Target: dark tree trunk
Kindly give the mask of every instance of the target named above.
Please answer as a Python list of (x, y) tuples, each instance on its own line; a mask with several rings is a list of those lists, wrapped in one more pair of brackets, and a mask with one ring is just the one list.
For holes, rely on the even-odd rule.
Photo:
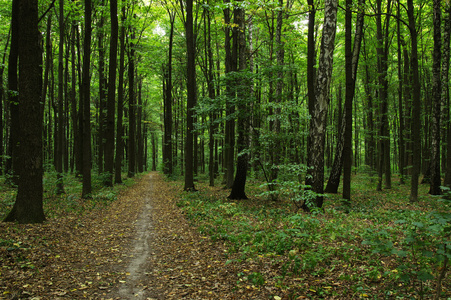
[[(249, 102), (250, 86), (250, 79), (244, 74), (241, 80), (239, 89), (237, 90), (239, 100), (238, 103), (238, 139), (237, 148), (238, 152), (237, 165), (235, 177), (231, 192), (228, 198), (231, 199), (247, 199), (245, 192), (245, 188), (248, 165), (248, 155), (247, 151), (249, 146), (249, 119), (251, 115)], [(239, 30), (238, 36), (239, 46), (239, 71), (244, 72), (247, 67), (246, 57), (247, 50), (246, 45), (245, 14), (244, 9), (239, 8), (235, 10), (236, 18)]]
[(3, 76), (4, 72), (7, 49), (9, 45), (10, 33), (8, 33), (7, 41), (6, 41), (4, 53), (2, 60), (2, 64), (0, 68), (0, 176), (3, 172), (4, 156), (4, 135), (3, 116), (3, 112), (4, 90), (4, 84), (3, 80), (4, 80)]
[[(325, 190), (326, 193), (337, 193), (340, 181), (341, 174), (343, 169), (343, 148), (344, 142), (345, 124), (346, 126), (345, 119), (345, 113), (339, 112), (339, 121), (337, 143), (332, 168)], [(342, 99), (341, 101), (342, 96), (341, 90), (340, 86), (338, 93), (339, 107), (341, 112)]]
[[(81, 163), (80, 152), (80, 133), (78, 129), (79, 127), (79, 123), (77, 110), (76, 89), (77, 78), (76, 73), (76, 55), (74, 42), (71, 43), (71, 56), (72, 62), (71, 69), (72, 79), (71, 77), (72, 82), (71, 91), (71, 115), (72, 121), (73, 143), (73, 157), (75, 172), (78, 176), (81, 173), (79, 172)], [(72, 31), (71, 37), (72, 36), (71, 40), (74, 41), (76, 40), (76, 27), (73, 23), (71, 33)]]
[(409, 28), (411, 40), (411, 64), (412, 78), (413, 94), (412, 126), (412, 138), (413, 142), (412, 149), (412, 158), (413, 156), (412, 169), (411, 183), (410, 202), (418, 202), (418, 183), (420, 171), (421, 157), (421, 132), (420, 127), (421, 111), (420, 90), (417, 43), (417, 35), (414, 10), (413, 0), (407, 0), (408, 10)]
[(19, 86), (20, 91), (19, 100), (20, 110), (19, 114), (20, 118), (19, 139), (19, 166), (20, 172), (17, 196), (16, 201), (12, 210), (4, 221), (12, 221), (16, 220), (20, 223), (42, 223), (45, 219), (43, 208), (43, 186), (42, 123), (43, 125), (41, 96), (42, 90), (42, 50), (39, 43), (38, 16), (38, 0), (22, 0), (19, 4), (18, 14), (19, 18), (20, 34), (18, 40), (18, 46), (20, 59), (19, 64), (19, 75), (20, 79)]
[(63, 64), (64, 50), (64, 38), (65, 34), (64, 13), (64, 0), (59, 0), (59, 42), (58, 69), (58, 98), (57, 103), (58, 107), (57, 122), (57, 139), (56, 144), (57, 144), (55, 156), (55, 164), (57, 176), (56, 194), (63, 194), (64, 192), (63, 175), (62, 177), (63, 167), (63, 147), (64, 125), (63, 107), (64, 95), (64, 84), (63, 80), (64, 76), (64, 68)]
[(20, 124), (19, 115), (18, 78), (17, 69), (19, 50), (19, 0), (13, 0), (12, 5), (11, 30), (11, 43), (8, 64), (8, 97), (10, 113), (10, 127), (9, 144), (8, 157), (6, 163), (6, 172), (12, 175), (12, 182), (17, 185), (18, 179), (19, 174), (16, 166), (18, 163), (18, 157), (17, 153), (19, 145), (18, 143), (19, 135), (19, 128)]
[(143, 168), (144, 163), (143, 158), (144, 154), (143, 149), (144, 142), (143, 144), (143, 134), (142, 127), (143, 121), (142, 117), (143, 117), (142, 109), (143, 105), (142, 98), (142, 79), (139, 79), (138, 99), (137, 114), (137, 165), (137, 169), (138, 173), (142, 173), (144, 169)]
[[(119, 62), (118, 87), (117, 110), (116, 145), (115, 168), (115, 183), (122, 183), (121, 173), (122, 171), (122, 161), (124, 152), (123, 127), (123, 112), (124, 84), (125, 62), (125, 26), (126, 25), (122, 24), (120, 34), (120, 53)], [(122, 10), (122, 23), (125, 23), (125, 8), (123, 5)]]
[[(230, 98), (234, 96), (231, 87), (233, 84), (230, 78), (226, 78), (227, 82), (226, 91), (226, 113), (225, 136), (224, 164), (225, 170), (224, 177), (226, 188), (231, 188), (233, 184), (234, 168), (235, 140), (235, 120), (230, 117), (235, 111), (235, 107), (233, 103), (231, 103)], [(225, 26), (225, 71), (226, 75), (231, 72), (236, 70), (236, 58), (234, 58), (233, 52), (237, 52), (231, 50), (231, 41), (233, 35), (233, 40), (236, 40), (236, 29), (231, 29), (230, 22), (231, 24), (230, 8), (226, 8), (224, 11), (224, 19), (227, 26)], [(224, 0), (224, 3), (229, 3), (229, 0)]]
[(376, 18), (378, 44), (376, 49), (378, 56), (378, 66), (379, 96), (380, 106), (379, 151), (378, 164), (379, 179), (377, 189), (378, 191), (382, 190), (382, 182), (384, 172), (385, 174), (385, 188), (390, 190), (391, 186), (390, 148), (390, 137), (389, 139), (390, 132), (388, 120), (388, 81), (387, 76), (388, 70), (389, 32), (389, 26), (391, 1), (389, 0), (387, 4), (387, 14), (385, 24), (385, 32), (383, 32), (381, 14), (382, 16), (381, 0), (377, 0), (377, 10), (378, 14)]
[(173, 100), (172, 93), (172, 59), (173, 39), (174, 31), (175, 13), (171, 11), (168, 11), (170, 20), (169, 48), (168, 51), (168, 60), (166, 72), (166, 76), (164, 106), (164, 132), (163, 155), (163, 169), (164, 173), (168, 175), (172, 175), (173, 171), (173, 157), (172, 153), (173, 149), (172, 144), (172, 124), (173, 120), (172, 113), (172, 104)]
[(434, 39), (433, 62), (432, 71), (433, 75), (432, 82), (432, 112), (431, 119), (432, 117), (431, 128), (431, 159), (430, 163), (431, 173), (431, 183), (429, 193), (433, 195), (438, 195), (442, 194), (441, 187), (440, 160), (440, 132), (441, 124), (440, 126), (441, 118), (441, 88), (442, 88), (440, 72), (441, 62), (441, 4), (441, 0), (433, 0), (433, 33)]
[(83, 162), (82, 166), (83, 172), (82, 171), (83, 179), (82, 198), (87, 198), (91, 197), (92, 188), (91, 177), (91, 170), (92, 166), (91, 155), (91, 135), (90, 112), (90, 93), (91, 89), (90, 82), (90, 67), (91, 44), (92, 18), (91, 14), (92, 10), (92, 5), (91, 0), (85, 0), (85, 33), (83, 49), (83, 77), (82, 81), (83, 91), (83, 99), (81, 100), (83, 103), (83, 139), (82, 143), (83, 147)]
[[(443, 85), (442, 92), (442, 102), (444, 107), (448, 108), (450, 100), (449, 93), (449, 73), (450, 51), (451, 22), (451, 6), (447, 4), (446, 9), (446, 16), (444, 19), (443, 52), (442, 71), (442, 81)], [(449, 111), (447, 111), (447, 117), (445, 125), (447, 135), (446, 168), (444, 183), (444, 186), (451, 187), (451, 131), (450, 129), (451, 123)]]
[[(352, 121), (353, 117), (352, 106), (353, 100), (355, 93), (355, 89), (357, 74), (358, 62), (360, 54), (361, 44), (363, 37), (364, 11), (360, 11), (357, 16), (355, 34), (353, 49), (351, 49), (352, 37), (351, 29), (352, 31), (352, 0), (347, 0), (346, 20), (345, 47), (346, 71), (346, 93), (344, 118), (345, 126), (343, 156), (344, 173), (343, 177), (343, 198), (347, 200), (351, 200), (351, 183), (352, 161)], [(364, 6), (365, 2), (364, 0), (360, 0), (359, 5), (360, 9)], [(358, 141), (356, 128), (356, 142), (355, 151), (358, 151), (357, 147)], [(357, 162), (357, 155), (355, 155), (356, 160)]]
[(105, 137), (106, 141), (105, 144), (104, 157), (105, 171), (107, 174), (105, 177), (105, 186), (113, 186), (114, 156), (115, 134), (115, 105), (116, 101), (115, 97), (116, 93), (116, 79), (117, 59), (118, 37), (118, 28), (117, 5), (117, 0), (110, 0), (111, 33), (110, 42), (109, 64), (108, 85), (107, 112), (105, 131)]
[(321, 208), (323, 204), (324, 180), (324, 154), (325, 138), (328, 104), (329, 91), (333, 66), (333, 55), (335, 47), (335, 39), (337, 15), (337, 10), (338, 0), (326, 0), (325, 5), (325, 13), (318, 71), (315, 89), (315, 99), (313, 102), (313, 112), (311, 116), (309, 138), (310, 142), (310, 146), (308, 154), (308, 159), (309, 167), (308, 174), (311, 179), (311, 189), (317, 194), (313, 203), (309, 202), (305, 202), (302, 209), (309, 210), (314, 206)]
[(129, 87), (129, 128), (128, 151), (127, 150), (128, 158), (128, 178), (134, 177), (136, 170), (136, 157), (135, 153), (136, 147), (136, 110), (135, 79), (135, 47), (133, 41), (135, 37), (134, 29), (132, 27), (131, 32), (131, 39), (129, 42), (130, 49), (129, 54), (129, 67), (128, 71)]
[(185, 24), (186, 36), (187, 58), (187, 96), (186, 119), (187, 120), (186, 127), (185, 158), (185, 183), (184, 190), (191, 191), (195, 191), (194, 180), (194, 136), (193, 132), (194, 126), (194, 120), (193, 109), (196, 104), (196, 85), (195, 52), (196, 51), (195, 44), (193, 22), (193, 0), (186, 0), (186, 20)]
[[(98, 155), (97, 159), (98, 169), (98, 173), (101, 174), (104, 172), (104, 168), (105, 132), (106, 118), (105, 114), (106, 108), (106, 95), (105, 91), (106, 87), (105, 66), (104, 32), (103, 34), (104, 19), (103, 8), (100, 8), (100, 19), (98, 25), (98, 32), (97, 36), (98, 40), (98, 63), (99, 89), (98, 112), (97, 137), (97, 151)], [(104, 7), (104, 0), (102, 0), (100, 4), (101, 7)]]
[(403, 97), (404, 84), (403, 80), (402, 55), (402, 42), (400, 28), (401, 30), (401, 25), (400, 18), (401, 20), (400, 5), (398, 1), (397, 10), (397, 42), (398, 72), (399, 83), (398, 92), (398, 104), (399, 126), (399, 137), (398, 142), (399, 154), (399, 158), (398, 162), (400, 178), (400, 183), (403, 184), (405, 183), (405, 153), (406, 153), (405, 148), (404, 132), (405, 128)]

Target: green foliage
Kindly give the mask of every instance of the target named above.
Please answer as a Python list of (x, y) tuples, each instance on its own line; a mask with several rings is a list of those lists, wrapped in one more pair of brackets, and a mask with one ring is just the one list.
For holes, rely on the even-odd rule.
[[(212, 241), (224, 243), (227, 247), (228, 264), (238, 261), (252, 261), (264, 265), (271, 265), (277, 272), (269, 274), (260, 270), (261, 276), (250, 271), (239, 272), (237, 285), (251, 284), (257, 286), (262, 282), (266, 285), (272, 281), (278, 287), (287, 288), (288, 282), (309, 276), (313, 278), (329, 278), (338, 284), (350, 287), (344, 294), (335, 292), (331, 283), (312, 286), (307, 290), (315, 295), (363, 298), (370, 297), (377, 288), (386, 297), (419, 297), (427, 293), (431, 294), (438, 279), (438, 270), (444, 267), (444, 259), (451, 256), (449, 237), (451, 230), (451, 214), (446, 211), (448, 202), (438, 202), (432, 197), (420, 206), (405, 207), (406, 198), (402, 197), (405, 187), (396, 187), (385, 194), (385, 199), (381, 202), (380, 195), (374, 192), (368, 176), (362, 175), (362, 181), (359, 185), (362, 194), (349, 205), (346, 211), (342, 211), (339, 198), (329, 194), (323, 213), (295, 213), (287, 204), (291, 202), (288, 191), (297, 189), (299, 183), (295, 180), (285, 185), (281, 182), (279, 188), (280, 201), (265, 201), (269, 194), (266, 184), (248, 187), (260, 198), (249, 201), (230, 201), (218, 193), (212, 193), (204, 186), (196, 193), (183, 193), (178, 203), (188, 219), (197, 227), (201, 234), (209, 236)], [(290, 172), (281, 172), (281, 178), (289, 180)], [(424, 211), (426, 206), (431, 212)]]

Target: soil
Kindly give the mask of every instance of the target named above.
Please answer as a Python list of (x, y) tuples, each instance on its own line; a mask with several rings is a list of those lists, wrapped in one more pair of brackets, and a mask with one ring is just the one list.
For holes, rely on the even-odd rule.
[(176, 195), (180, 192), (178, 188), (164, 181), (162, 176), (154, 172), (145, 175), (132, 187), (123, 190), (116, 201), (101, 209), (94, 209), (90, 212), (69, 214), (61, 218), (48, 220), (44, 224), (20, 225), (12, 223), (0, 223), (0, 299), (31, 299), (35, 300), (50, 299), (161, 299), (268, 299), (275, 293), (271, 289), (246, 285), (237, 286), (238, 273), (247, 268), (249, 272), (259, 266), (231, 263), (224, 246), (221, 242), (214, 242), (189, 225), (183, 214), (176, 205)]

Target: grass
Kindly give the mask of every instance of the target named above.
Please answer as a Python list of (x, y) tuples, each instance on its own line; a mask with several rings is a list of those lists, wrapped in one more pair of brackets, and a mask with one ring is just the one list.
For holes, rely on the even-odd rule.
[(197, 183), (198, 193), (183, 192), (178, 203), (190, 221), (203, 234), (216, 241), (227, 244), (227, 263), (252, 261), (262, 269), (246, 275), (238, 273), (238, 286), (243, 282), (242, 278), (256, 286), (267, 286), (280, 288), (293, 297), (320, 297), (394, 299), (428, 299), (434, 297), (437, 284), (441, 284), (440, 297), (451, 297), (451, 282), (446, 277), (442, 279), (445, 258), (451, 256), (449, 235), (451, 218), (449, 202), (427, 194), (428, 186), (420, 186), (420, 202), (409, 203), (409, 185), (401, 185), (394, 181), (392, 189), (376, 193), (374, 179), (364, 173), (353, 177), (352, 201), (350, 206), (343, 202), (339, 195), (327, 195), (323, 212), (306, 213), (296, 210), (291, 200), (286, 198), (271, 202), (264, 197), (265, 191), (257, 180), (248, 182), (247, 193), (251, 200), (233, 201), (227, 199), (228, 191), (221, 188), (211, 188), (201, 181)]

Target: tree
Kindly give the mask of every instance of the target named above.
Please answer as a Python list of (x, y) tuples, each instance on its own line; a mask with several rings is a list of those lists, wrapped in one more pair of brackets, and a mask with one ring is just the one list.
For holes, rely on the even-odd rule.
[(193, 110), (196, 104), (196, 84), (195, 53), (196, 50), (193, 23), (193, 0), (186, 0), (186, 16), (185, 25), (186, 37), (187, 59), (187, 95), (186, 118), (186, 131), (185, 154), (185, 183), (184, 190), (191, 191), (195, 191), (194, 180), (194, 137), (193, 133), (194, 127), (194, 114)]
[(117, 0), (110, 0), (111, 33), (110, 42), (109, 64), (107, 106), (107, 114), (105, 132), (105, 136), (106, 140), (104, 153), (106, 178), (105, 183), (106, 186), (113, 186), (114, 156), (115, 123), (116, 85), (117, 53), (118, 43), (118, 19), (117, 15), (118, 11), (117, 6)]
[(91, 124), (90, 107), (91, 93), (90, 76), (91, 36), (92, 24), (91, 26), (92, 18), (91, 14), (92, 10), (92, 5), (91, 0), (85, 0), (85, 24), (83, 52), (83, 76), (82, 80), (83, 94), (83, 98), (79, 101), (83, 102), (83, 127), (82, 131), (83, 139), (82, 138), (83, 156), (82, 170), (83, 179), (82, 198), (89, 198), (92, 191), (91, 174), (92, 163), (91, 158)]
[(421, 113), (420, 92), (419, 72), (418, 63), (418, 56), (417, 33), (415, 20), (413, 0), (407, 0), (408, 10), (409, 30), (411, 37), (411, 70), (412, 74), (413, 98), (412, 119), (417, 121), (413, 121), (411, 131), (412, 131), (413, 149), (412, 153), (413, 159), (411, 181), (410, 202), (418, 202), (418, 184), (421, 160), (421, 138), (420, 121), (419, 123)]
[(125, 62), (125, 38), (125, 29), (126, 11), (124, 5), (121, 10), (122, 17), (122, 23), (120, 33), (120, 55), (119, 60), (118, 87), (117, 110), (116, 141), (115, 172), (115, 183), (122, 183), (121, 173), (122, 171), (122, 162), (124, 151), (123, 130), (123, 112), (124, 84)]
[(64, 0), (59, 0), (59, 23), (60, 35), (59, 44), (58, 67), (58, 116), (57, 121), (58, 123), (56, 136), (57, 150), (55, 154), (55, 163), (57, 175), (57, 181), (56, 194), (60, 194), (64, 193), (64, 188), (62, 172), (63, 172), (63, 147), (64, 125), (63, 109), (64, 89), (64, 68), (63, 64), (64, 46), (65, 25), (64, 8)]
[(432, 101), (431, 144), (431, 160), (430, 164), (431, 172), (431, 183), (429, 193), (433, 195), (438, 195), (442, 194), (441, 189), (440, 158), (440, 145), (441, 99), (441, 90), (442, 86), (441, 81), (441, 55), (442, 51), (441, 46), (441, 0), (433, 0), (433, 28), (434, 44), (432, 73)]
[(227, 197), (230, 199), (247, 199), (245, 192), (245, 187), (247, 175), (248, 163), (249, 131), (249, 126), (250, 108), (249, 102), (250, 80), (249, 76), (245, 71), (247, 67), (246, 44), (245, 10), (241, 8), (237, 8), (235, 11), (237, 23), (239, 31), (238, 35), (239, 41), (239, 69), (242, 74), (241, 86), (238, 87), (237, 95), (238, 125), (238, 139), (237, 148), (238, 152), (237, 165), (235, 177), (230, 195)]
[(329, 91), (333, 67), (333, 57), (335, 46), (335, 39), (337, 16), (337, 12), (338, 0), (325, 0), (325, 11), (318, 70), (313, 101), (309, 135), (310, 147), (308, 154), (308, 160), (309, 166), (308, 175), (310, 178), (307, 183), (310, 183), (312, 189), (317, 195), (314, 200), (314, 203), (308, 202), (304, 204), (303, 208), (309, 211), (313, 205), (321, 209), (323, 202), (324, 182), (324, 154), (326, 123), (326, 118), (328, 107), (328, 103)]
[(38, 16), (38, 0), (23, 0), (18, 2), (18, 16), (20, 32), (18, 39), (19, 69), (19, 115), (21, 120), (19, 130), (19, 170), (18, 190), (16, 200), (12, 210), (5, 219), (5, 221), (13, 221), (17, 220), (20, 223), (40, 223), (44, 221), (45, 217), (43, 209), (43, 166), (42, 143), (42, 107), (41, 100), (42, 78), (42, 50), (39, 43)]
[(174, 29), (175, 17), (175, 13), (168, 8), (168, 12), (170, 21), (169, 46), (168, 53), (168, 59), (167, 66), (164, 71), (165, 80), (164, 91), (164, 132), (163, 155), (163, 162), (164, 166), (163, 170), (165, 174), (171, 175), (173, 172), (173, 157), (172, 153), (173, 149), (172, 144), (172, 124), (173, 120), (172, 111), (172, 104), (173, 100), (172, 93), (172, 61), (173, 43)]

